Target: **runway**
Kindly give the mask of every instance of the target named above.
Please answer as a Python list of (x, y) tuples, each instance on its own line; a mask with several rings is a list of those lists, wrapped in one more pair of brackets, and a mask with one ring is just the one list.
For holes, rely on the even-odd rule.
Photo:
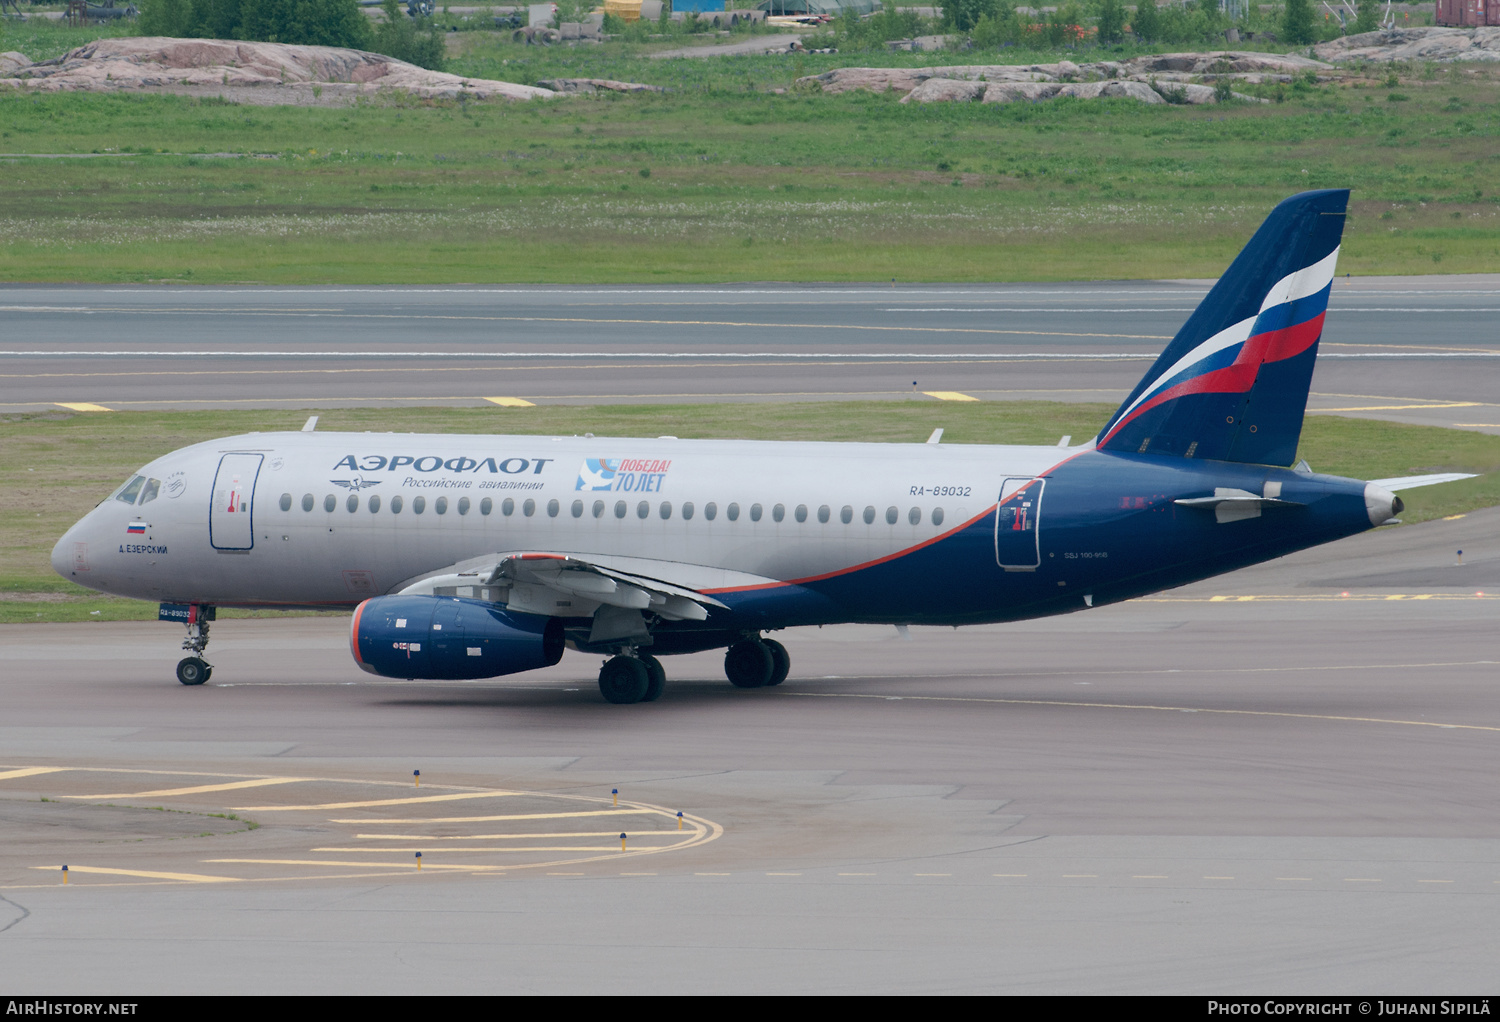
[[(709, 287), (190, 288), (5, 286), (0, 294), (0, 412), (40, 411), (66, 404), (116, 409), (293, 408), (421, 404), (483, 405), (494, 399), (547, 403), (699, 402), (931, 398), (932, 393), (996, 400), (1120, 401), (1206, 293), (1210, 281), (1163, 281), (963, 286), (800, 286), (774, 284)], [(1500, 276), (1474, 275), (1336, 280), (1309, 408), (1316, 411), (1499, 432)]]
[(180, 629), (169, 625), (13, 626), (0, 631), (0, 820), (0, 980), (13, 989), (112, 992), (604, 992), (1482, 994), (1491, 991), (1500, 939), (1500, 795), (1493, 782), (1500, 714), (1493, 696), (1500, 594), (1500, 509), (1370, 534), (1152, 598), (1043, 621), (958, 630), (852, 627), (779, 633), (794, 656), (792, 678), (778, 690), (733, 690), (713, 653), (672, 659), (660, 703), (609, 706), (593, 686), (599, 660), (572, 653), (546, 672), (468, 685), (374, 680), (351, 663), (343, 618), (219, 621), (210, 650), (215, 678), (198, 690), (171, 681)]

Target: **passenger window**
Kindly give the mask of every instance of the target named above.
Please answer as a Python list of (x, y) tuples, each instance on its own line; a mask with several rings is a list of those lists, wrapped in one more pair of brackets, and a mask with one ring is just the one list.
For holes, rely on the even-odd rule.
[(874, 524), (876, 513), (874, 506), (867, 506), (864, 510), (863, 515), (863, 519), (866, 524)]
[(412, 506), (414, 514), (420, 515), (425, 511), (426, 503), (424, 496), (419, 495), (413, 498)]
[(853, 519), (853, 507), (845, 505), (840, 512), (840, 519), (843, 524), (850, 524)]
[(638, 503), (637, 512), (638, 518), (643, 519), (648, 517), (650, 509), (649, 502), (643, 500)]
[[(159, 494), (160, 486), (160, 480), (151, 477), (147, 482), (142, 492), (139, 503), (143, 505), (156, 499)], [(285, 499), (289, 500), (290, 495), (288, 494)], [(288, 510), (288, 507), (283, 507), (282, 510)]]
[(323, 504), (325, 512), (331, 513), (336, 509), (337, 503), (336, 497), (330, 494), (325, 497)]
[(914, 526), (920, 524), (922, 517), (922, 513), (920, 507), (913, 507), (909, 510), (908, 517), (908, 523)]
[(773, 521), (780, 522), (784, 519), (785, 513), (784, 505), (777, 503), (772, 510)]
[(514, 501), (510, 498), (506, 498), (502, 503), (501, 507), (502, 515), (509, 517), (513, 514), (515, 507)]
[(492, 513), (493, 507), (493, 502), (491, 498), (487, 497), (481, 500), (480, 505), (480, 511), (482, 516), (488, 516)]
[(715, 502), (710, 502), (705, 506), (704, 513), (707, 520), (712, 521), (716, 518), (717, 512), (717, 506)]
[(471, 507), (471, 502), (469, 498), (465, 496), (460, 498), (458, 502), (457, 508), (459, 515), (467, 515)]
[(614, 509), (614, 514), (617, 519), (623, 519), (627, 512), (627, 505), (625, 501), (621, 500), (616, 502)]
[(737, 502), (732, 502), (727, 509), (727, 516), (730, 521), (737, 521), (740, 514), (740, 507)]
[(751, 521), (758, 522), (761, 518), (763, 513), (762, 504), (756, 503), (751, 506), (749, 514)]
[(574, 518), (581, 518), (584, 512), (584, 503), (580, 500), (575, 500), (572, 504), (571, 509), (571, 513)]
[(282, 511), (286, 512), (290, 510), (292, 505), (292, 497), (290, 493), (285, 493), (280, 497), (279, 506)]
[(310, 493), (306, 493), (302, 499), (301, 505), (304, 512), (311, 512), (315, 505), (315, 497)]
[(532, 499), (528, 499), (522, 504), (522, 509), (524, 516), (529, 517), (533, 516), (536, 510), (536, 502)]
[(549, 517), (557, 517), (560, 510), (560, 502), (556, 499), (550, 499), (547, 505), (547, 513)]
[(373, 495), (368, 498), (367, 506), (371, 514), (378, 513), (381, 506), (381, 498), (377, 495)]
[(829, 522), (831, 515), (831, 511), (828, 505), (819, 506), (818, 513), (818, 521), (825, 524)]
[(434, 510), (439, 515), (445, 515), (448, 509), (448, 500), (446, 496), (441, 496), (434, 502)]
[(694, 514), (694, 504), (691, 502), (685, 502), (682, 507), (681, 513), (684, 520), (691, 520)]
[(894, 506), (890, 506), (885, 513), (885, 518), (888, 524), (893, 525), (898, 521), (899, 515), (899, 510)]
[(600, 518), (604, 515), (606, 507), (605, 502), (601, 500), (596, 500), (592, 507), (592, 514), (595, 519)]
[(359, 503), (359, 499), (357, 495), (351, 493), (346, 500), (346, 507), (349, 512), (353, 513), (357, 511)]
[(392, 498), (390, 505), (390, 509), (393, 514), (399, 514), (402, 510), (404, 502), (401, 495), (397, 495)]
[(798, 505), (794, 512), (794, 516), (797, 522), (805, 522), (808, 515), (808, 510), (806, 505)]
[(669, 502), (662, 502), (659, 509), (660, 517), (664, 520), (670, 519), (672, 512), (672, 504)]
[(130, 504), (134, 504), (145, 482), (145, 477), (137, 475), (131, 478), (116, 496), (117, 500)]

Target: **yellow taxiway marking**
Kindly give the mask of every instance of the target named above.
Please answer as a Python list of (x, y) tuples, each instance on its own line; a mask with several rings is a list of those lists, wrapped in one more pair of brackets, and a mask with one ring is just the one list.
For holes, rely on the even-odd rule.
[[(199, 883), (237, 882), (239, 878), (221, 876), (171, 872), (149, 871), (116, 868), (69, 865), (69, 873), (82, 873), (115, 875)], [(60, 871), (62, 866), (34, 866), (33, 869), (42, 870)]]
[[(617, 837), (618, 831), (600, 832), (548, 832), (442, 836), (400, 834), (354, 834), (355, 839), (386, 841), (420, 841), (424, 842), (441, 841), (516, 840), (530, 840), (549, 839), (558, 840), (597, 837)], [(687, 835), (688, 831), (665, 830), (661, 831), (644, 831), (633, 835), (632, 840), (658, 835), (675, 837)], [(370, 823), (384, 821), (360, 821)]]
[(29, 767), (0, 772), (0, 780), (15, 779), (64, 771), (71, 769), (66, 767)]
[(1332, 408), (1317, 408), (1316, 411), (1325, 413), (1385, 410), (1435, 409), (1471, 407), (1480, 406), (1481, 402), (1444, 402), (1437, 403), (1403, 404)]
[[(451, 823), (536, 819), (546, 819), (627, 815), (656, 815), (671, 816), (666, 810), (644, 808), (640, 809), (614, 808), (605, 810), (545, 813), (436, 818), (415, 818), (380, 820), (364, 819), (332, 819), (328, 822), (344, 824), (351, 823), (368, 825)], [(320, 807), (316, 806), (266, 807), (274, 809), (279, 808), (343, 808), (347, 806)], [(350, 803), (347, 807), (389, 804), (388, 803)], [(425, 801), (414, 799), (398, 801)], [(238, 811), (253, 811), (247, 809)]]
[(113, 411), (113, 409), (97, 404), (88, 402), (53, 402), (54, 404), (74, 411), (83, 412), (106, 412)]
[(1394, 599), (1433, 600), (1443, 601), (1497, 599), (1480, 593), (1375, 594), (1362, 594), (1352, 595), (1341, 594), (1297, 594), (1293, 595), (1273, 594), (1243, 595), (1219, 595), (1206, 598), (1198, 597), (1154, 597), (1140, 598), (1132, 602), (1172, 603), (1229, 602), (1361, 602), (1382, 601)]
[(1420, 879), (1416, 882), (1423, 883), (1433, 883), (1442, 884), (1453, 883), (1454, 881), (1446, 879)]
[(1453, 423), (1452, 425), (1457, 427), (1478, 428), (1500, 428), (1500, 423)]
[(952, 391), (932, 391), (930, 392), (922, 392), (927, 396), (944, 401), (971, 402), (977, 402), (979, 399), (964, 393)]
[[(604, 852), (617, 850), (613, 845), (593, 846), (566, 846), (461, 847), (447, 850), (458, 854), (473, 853), (523, 853), (546, 852)], [(409, 847), (312, 847), (313, 852), (326, 853), (388, 854), (394, 852), (414, 852), (421, 851), (425, 854), (432, 854), (432, 845), (417, 845)], [(637, 847), (642, 851), (671, 850), (673, 845)]]
[(1459, 519), (1466, 517), (1466, 513), (1454, 514), (1456, 515), (1445, 516), (1442, 520), (1446, 521), (1450, 521)]
[[(360, 808), (455, 801), (513, 796), (518, 793), (507, 791), (473, 792), (392, 799), (368, 800), (302, 805), (275, 805), (244, 807), (235, 807), (235, 811), (243, 812), (294, 811), (323, 811), (352, 808)], [(351, 821), (332, 821), (335, 822), (396, 822), (392, 821)]]
[[(1500, 726), (1461, 724), (1338, 715), (1238, 709), (1200, 708), (1147, 704), (1120, 704), (1058, 700), (1017, 699), (990, 697), (928, 696), (902, 695), (900, 701), (928, 701), (1064, 707), (1078, 708), (1212, 714), (1330, 721), (1335, 722), (1412, 726), (1500, 733)], [(882, 694), (828, 693), (791, 691), (783, 694), (790, 697), (881, 700), (889, 701), (890, 697)], [(1240, 669), (1230, 672), (1283, 669)], [(1309, 668), (1319, 670), (1334, 668)]]
[(252, 788), (291, 783), (300, 783), (311, 779), (294, 777), (286, 778), (278, 777), (256, 779), (209, 785), (121, 793), (90, 795), (66, 795), (60, 797), (79, 800), (90, 800), (168, 797)]
[[(355, 867), (368, 868), (373, 866), (408, 869), (412, 872), (417, 872), (415, 860), (399, 862), (383, 862), (377, 863), (321, 860), (281, 859), (225, 858), (203, 860), (212, 863), (276, 865), (293, 865)], [(439, 864), (423, 862), (423, 869), (440, 869), (491, 872), (507, 868), (491, 864), (483, 865), (461, 864)]]
[(484, 397), (483, 400), (505, 407), (534, 407), (536, 403), (515, 397)]

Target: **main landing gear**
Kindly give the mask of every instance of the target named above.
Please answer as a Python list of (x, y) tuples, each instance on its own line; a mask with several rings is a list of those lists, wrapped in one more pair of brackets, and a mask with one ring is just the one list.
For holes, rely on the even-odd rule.
[(790, 667), (790, 657), (783, 645), (773, 639), (749, 638), (730, 646), (725, 654), (725, 673), (732, 685), (741, 688), (775, 687), (787, 679)]
[(179, 661), (176, 668), (177, 681), (186, 686), (198, 686), (208, 681), (212, 674), (212, 666), (201, 657), (209, 641), (209, 625), (214, 616), (212, 607), (191, 605), (187, 622), (187, 636), (181, 647), (192, 654)]
[(600, 670), (599, 685), (601, 693), (607, 701), (618, 704), (655, 701), (663, 693), (666, 678), (664, 669), (657, 659), (648, 655), (622, 654), (609, 659)]

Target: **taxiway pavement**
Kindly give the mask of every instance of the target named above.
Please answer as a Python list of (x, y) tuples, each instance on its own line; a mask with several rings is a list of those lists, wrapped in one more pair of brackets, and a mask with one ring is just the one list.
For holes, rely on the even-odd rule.
[[(34, 411), (71, 403), (116, 409), (246, 407), (328, 408), (358, 405), (481, 404), (497, 397), (545, 403), (895, 399), (931, 400), (926, 392), (957, 392), (985, 400), (1039, 399), (1116, 402), (1125, 396), (1207, 291), (1206, 280), (1005, 285), (620, 287), (380, 287), (320, 288), (0, 287), (0, 411)], [(1316, 411), (1500, 432), (1499, 275), (1340, 279), (1335, 282), (1310, 407)]]
[(1047, 620), (961, 630), (848, 627), (786, 633), (793, 676), (777, 690), (733, 690), (713, 654), (671, 659), (662, 701), (618, 708), (602, 701), (593, 683), (599, 660), (571, 653), (549, 671), (471, 685), (373, 680), (350, 661), (344, 619), (222, 620), (214, 627), (211, 683), (187, 690), (170, 679), (179, 629), (165, 624), (13, 626), (0, 631), (0, 819), (0, 986), (46, 992), (640, 992), (1491, 993), (1500, 945), (1500, 790), (1496, 790), (1500, 508), (1448, 520), (1378, 531), (1160, 596)]

